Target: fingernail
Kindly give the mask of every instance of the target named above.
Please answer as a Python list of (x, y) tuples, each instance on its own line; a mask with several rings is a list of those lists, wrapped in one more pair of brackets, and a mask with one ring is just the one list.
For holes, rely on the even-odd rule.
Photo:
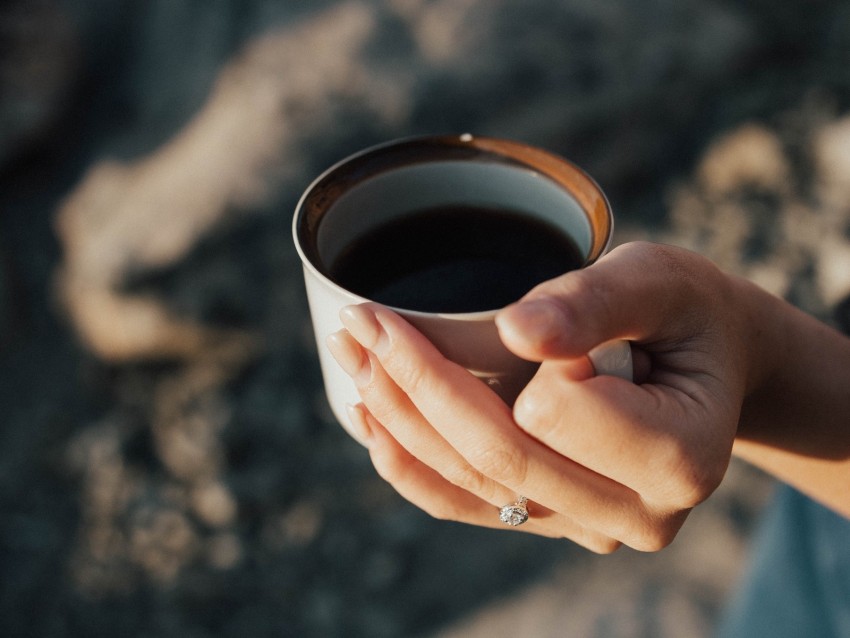
[(345, 330), (341, 330), (328, 336), (326, 340), (327, 348), (345, 373), (349, 375), (358, 386), (367, 383), (372, 372), (368, 355), (354, 338)]
[(560, 339), (567, 329), (562, 309), (553, 301), (549, 299), (537, 299), (517, 303), (503, 311), (497, 318), (497, 323), (500, 329), (510, 333), (526, 342), (549, 343)]
[(385, 332), (373, 311), (364, 305), (351, 305), (342, 309), (340, 313), (340, 319), (342, 323), (352, 336), (364, 347), (375, 352), (379, 350), (385, 337)]
[(373, 440), (373, 433), (365, 414), (363, 407), (360, 405), (346, 404), (345, 408), (351, 425), (352, 433), (357, 440), (366, 447), (369, 448)]

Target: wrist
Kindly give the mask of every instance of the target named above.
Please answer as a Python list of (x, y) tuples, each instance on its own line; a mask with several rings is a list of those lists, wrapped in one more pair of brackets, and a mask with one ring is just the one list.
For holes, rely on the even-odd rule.
[(735, 307), (739, 309), (738, 320), (740, 338), (739, 347), (742, 356), (744, 369), (742, 414), (738, 429), (739, 436), (745, 434), (756, 426), (766, 405), (772, 404), (777, 397), (777, 392), (782, 385), (781, 378), (790, 367), (787, 361), (788, 327), (787, 314), (792, 308), (786, 302), (764, 290), (749, 280), (736, 276), (731, 276)]
[(746, 365), (744, 400), (738, 430), (738, 437), (793, 449), (800, 446), (800, 432), (805, 430), (808, 443), (825, 448), (837, 444), (836, 435), (842, 440), (847, 437), (846, 421), (850, 406), (850, 340), (836, 330), (781, 299), (742, 279), (736, 279), (739, 305)]

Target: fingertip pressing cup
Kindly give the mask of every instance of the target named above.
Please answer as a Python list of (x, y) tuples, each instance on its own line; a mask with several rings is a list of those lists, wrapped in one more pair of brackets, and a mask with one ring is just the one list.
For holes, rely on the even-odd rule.
[[(591, 265), (608, 249), (614, 225), (609, 203), (599, 186), (582, 170), (561, 157), (521, 142), (467, 135), (408, 138), (364, 150), (332, 166), (308, 187), (296, 207), (293, 223), (293, 238), (303, 266), (307, 295), (327, 397), (335, 417), (348, 429), (347, 406), (360, 401), (351, 379), (336, 364), (324, 345), (327, 336), (340, 329), (339, 310), (348, 305), (371, 300), (344, 287), (331, 275), (331, 264), (355, 241), (382, 224), (431, 207), (470, 206), (508, 209), (555, 226), (571, 239), (581, 254), (581, 267)], [(502, 345), (494, 320), (499, 308), (470, 312), (424, 312), (402, 307), (391, 307), (427, 337), (448, 358), (470, 370), (511, 405), (539, 365), (517, 358)], [(631, 378), (631, 354), (627, 345), (605, 344), (589, 355), (597, 373)]]
[(615, 376), (628, 381), (633, 381), (634, 373), (631, 346), (630, 341), (620, 340), (612, 340), (599, 345), (587, 354), (597, 375)]

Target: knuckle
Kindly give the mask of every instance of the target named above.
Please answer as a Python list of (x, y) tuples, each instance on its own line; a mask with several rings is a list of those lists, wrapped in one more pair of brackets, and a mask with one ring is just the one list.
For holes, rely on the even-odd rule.
[(416, 505), (434, 519), (442, 521), (450, 521), (463, 522), (465, 513), (458, 507), (450, 502), (442, 500), (435, 502), (420, 503)]
[(393, 361), (391, 356), (387, 366), (393, 370), (393, 377), (395, 381), (405, 394), (412, 396), (419, 395), (427, 391), (428, 383), (428, 375), (425, 367), (416, 364), (410, 361)]
[(528, 459), (522, 451), (506, 443), (480, 447), (467, 459), (474, 468), (483, 475), (499, 483), (506, 484), (524, 484), (528, 471)]
[(582, 323), (576, 325), (576, 330), (592, 330), (596, 328), (595, 324), (588, 323), (598, 318), (614, 316), (621, 301), (622, 294), (616, 287), (616, 282), (611, 281), (607, 278), (595, 276), (594, 272), (585, 269), (571, 272), (572, 278), (570, 282), (571, 288), (571, 293), (569, 297), (576, 306), (581, 310), (569, 313), (574, 321)]
[(472, 466), (465, 464), (457, 464), (442, 473), (444, 478), (456, 486), (468, 492), (478, 495), (482, 493), (486, 480), (482, 473)]
[(372, 415), (382, 424), (386, 426), (392, 426), (405, 423), (411, 418), (409, 413), (393, 393), (386, 392), (384, 386), (373, 385), (358, 390), (360, 397), (364, 404)]
[(682, 508), (691, 508), (701, 503), (712, 494), (718, 485), (722, 476), (718, 477), (713, 469), (715, 463), (710, 463), (700, 454), (695, 453), (687, 442), (676, 437), (670, 437), (663, 445), (663, 459), (658, 466), (660, 470), (658, 475), (663, 478), (663, 482), (654, 490), (661, 501), (666, 501), (672, 505)]
[(378, 475), (390, 484), (395, 485), (403, 482), (405, 477), (409, 475), (412, 465), (412, 460), (408, 455), (401, 453), (398, 449), (391, 447), (379, 446), (371, 450), (371, 457), (372, 463)]
[(535, 392), (533, 385), (528, 385), (522, 392), (516, 400), (513, 409), (513, 416), (516, 423), (525, 430), (529, 431), (533, 430), (537, 421), (543, 412), (543, 408), (540, 400), (539, 393)]
[(588, 542), (585, 546), (586, 548), (594, 553), (601, 555), (610, 555), (622, 547), (622, 543), (616, 539), (606, 538), (600, 538)]
[(542, 384), (533, 381), (525, 388), (515, 402), (513, 410), (514, 421), (526, 432), (538, 438), (543, 437), (551, 426), (547, 425), (552, 419), (552, 415), (558, 412), (553, 410), (552, 399), (554, 393), (543, 388)]
[(671, 533), (669, 530), (661, 528), (654, 528), (652, 529), (645, 529), (641, 531), (628, 540), (627, 544), (632, 548), (638, 551), (650, 553), (659, 551), (670, 545), (675, 537), (675, 533)]
[(659, 272), (663, 273), (671, 290), (677, 291), (675, 298), (682, 301), (677, 308), (677, 312), (681, 312), (693, 320), (704, 319), (704, 313), (696, 312), (697, 305), (683, 300), (692, 300), (695, 295), (706, 296), (718, 280), (711, 274), (719, 274), (719, 270), (715, 264), (706, 258), (686, 250), (673, 246), (650, 243), (644, 247), (653, 262), (659, 264)]
[(566, 537), (586, 549), (596, 554), (603, 555), (608, 555), (613, 553), (622, 547), (623, 543), (615, 538), (599, 531), (584, 527), (581, 527)]
[(631, 525), (622, 538), (624, 543), (635, 550), (645, 552), (657, 552), (667, 547), (672, 543), (685, 520), (690, 512), (690, 509), (672, 510), (662, 514), (655, 511), (650, 507), (646, 507), (632, 519)]
[(679, 492), (677, 496), (676, 503), (680, 507), (693, 508), (706, 500), (716, 488), (717, 484), (713, 477), (705, 473), (691, 472), (679, 478)]

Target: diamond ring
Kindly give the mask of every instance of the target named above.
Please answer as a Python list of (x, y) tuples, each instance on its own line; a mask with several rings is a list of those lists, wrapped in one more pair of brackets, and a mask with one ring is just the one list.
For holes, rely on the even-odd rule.
[(503, 506), (500, 510), (499, 517), (502, 522), (510, 526), (518, 526), (526, 522), (529, 516), (527, 508), (528, 499), (521, 495), (516, 502)]

